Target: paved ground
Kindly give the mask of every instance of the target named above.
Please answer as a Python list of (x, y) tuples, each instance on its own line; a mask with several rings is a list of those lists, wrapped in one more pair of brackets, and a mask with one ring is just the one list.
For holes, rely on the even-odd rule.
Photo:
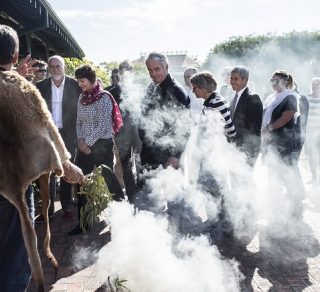
[[(308, 196), (304, 203), (306, 209), (304, 213), (303, 221), (295, 222), (297, 233), (295, 237), (287, 237), (267, 240), (263, 233), (258, 233), (247, 246), (235, 244), (230, 239), (220, 246), (220, 252), (227, 258), (235, 258), (240, 264), (240, 269), (244, 276), (241, 286), (241, 291), (320, 291), (320, 249), (319, 245), (320, 239), (320, 188), (313, 191), (307, 183), (308, 191)], [(45, 231), (42, 225), (36, 227), (39, 239), (40, 251), (44, 267), (46, 282), (46, 289), (52, 291), (77, 292), (106, 291), (102, 289), (96, 290), (102, 285), (96, 277), (95, 266), (95, 258), (88, 264), (77, 267), (73, 266), (73, 256), (78, 248), (88, 246), (92, 249), (99, 249), (110, 240), (110, 233), (106, 231), (104, 223), (100, 222), (86, 235), (69, 237), (67, 233), (75, 226), (75, 221), (65, 221), (62, 217), (62, 211), (58, 210), (51, 224), (52, 238), (52, 250), (60, 265), (58, 272), (58, 280), (55, 282), (53, 270), (43, 256), (41, 245)], [(29, 287), (28, 292), (36, 291), (33, 281)], [(271, 244), (275, 247), (272, 251), (268, 248)], [(304, 178), (308, 180), (308, 175), (304, 174)]]

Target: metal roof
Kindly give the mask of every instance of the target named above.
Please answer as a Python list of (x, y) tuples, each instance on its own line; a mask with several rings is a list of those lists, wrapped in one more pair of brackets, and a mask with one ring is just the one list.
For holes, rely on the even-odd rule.
[(31, 51), (32, 56), (36, 58), (46, 58), (52, 55), (57, 54), (66, 57), (84, 58), (84, 53), (69, 31), (53, 10), (49, 3), (45, 0), (0, 0), (0, 23), (9, 25), (16, 29), (18, 33), (20, 41), (20, 54), (25, 55)]

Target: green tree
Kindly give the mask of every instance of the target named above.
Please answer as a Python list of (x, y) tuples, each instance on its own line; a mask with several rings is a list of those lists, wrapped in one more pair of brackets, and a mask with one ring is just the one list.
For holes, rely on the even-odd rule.
[(116, 61), (111, 61), (109, 62), (105, 61), (99, 64), (105, 71), (107, 75), (110, 79), (111, 71), (114, 69), (119, 67), (119, 63)]
[(75, 69), (81, 65), (85, 64), (89, 64), (93, 66), (96, 72), (97, 78), (101, 78), (104, 84), (104, 86), (107, 86), (109, 83), (109, 78), (107, 73), (105, 69), (102, 67), (98, 65), (93, 65), (95, 64), (91, 61), (85, 58), (81, 59), (73, 58), (64, 58), (66, 67), (66, 74), (70, 76), (74, 76)]
[(319, 50), (320, 44), (320, 32), (305, 32), (307, 31), (299, 32), (294, 31), (280, 35), (271, 34), (261, 35), (252, 34), (245, 36), (234, 36), (225, 41), (218, 44), (209, 51), (207, 58), (203, 65), (206, 69), (212, 67), (215, 59), (219, 57), (224, 57), (233, 60), (241, 61), (246, 60), (262, 52), (268, 45), (272, 45), (289, 54), (295, 54), (301, 56), (305, 62), (317, 63), (318, 64), (320, 60), (320, 54)]

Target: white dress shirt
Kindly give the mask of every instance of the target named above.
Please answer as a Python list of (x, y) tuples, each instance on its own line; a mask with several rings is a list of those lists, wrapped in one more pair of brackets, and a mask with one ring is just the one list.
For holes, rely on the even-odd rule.
[(64, 88), (65, 83), (65, 79), (64, 77), (63, 81), (59, 87), (56, 86), (53, 81), (51, 82), (52, 98), (52, 115), (54, 122), (58, 129), (59, 128), (63, 128), (62, 115), (62, 103)]
[(235, 111), (240, 98), (242, 94), (245, 90), (247, 87), (247, 86), (238, 92), (236, 92), (237, 96), (237, 99), (234, 110)]

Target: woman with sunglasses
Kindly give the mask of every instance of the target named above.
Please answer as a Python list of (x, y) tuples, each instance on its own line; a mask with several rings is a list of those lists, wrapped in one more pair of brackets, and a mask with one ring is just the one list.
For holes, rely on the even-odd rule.
[(273, 75), (270, 81), (275, 94), (268, 96), (264, 104), (264, 108), (262, 126), (262, 130), (261, 130), (264, 140), (264, 152), (271, 149), (287, 163), (291, 164), (291, 155), (296, 149), (296, 139), (295, 135), (296, 127), (295, 127), (297, 119), (296, 118), (298, 114), (298, 97), (296, 93), (289, 89), (293, 87), (293, 77), (284, 70), (277, 70)]
[[(304, 187), (299, 173), (297, 153), (300, 149), (301, 142), (300, 139), (300, 116), (298, 104), (300, 96), (292, 90), (294, 83), (292, 76), (284, 70), (276, 70), (270, 80), (274, 93), (268, 96), (264, 104), (264, 108), (262, 126), (262, 157), (264, 165), (268, 168), (269, 192), (270, 196), (274, 196), (274, 201), (278, 202), (277, 208), (273, 208), (274, 216), (275, 220), (284, 219), (276, 223), (290, 222), (292, 219), (299, 220), (302, 218), (303, 210), (302, 202), (304, 194)], [(278, 210), (279, 214), (275, 214)]]

